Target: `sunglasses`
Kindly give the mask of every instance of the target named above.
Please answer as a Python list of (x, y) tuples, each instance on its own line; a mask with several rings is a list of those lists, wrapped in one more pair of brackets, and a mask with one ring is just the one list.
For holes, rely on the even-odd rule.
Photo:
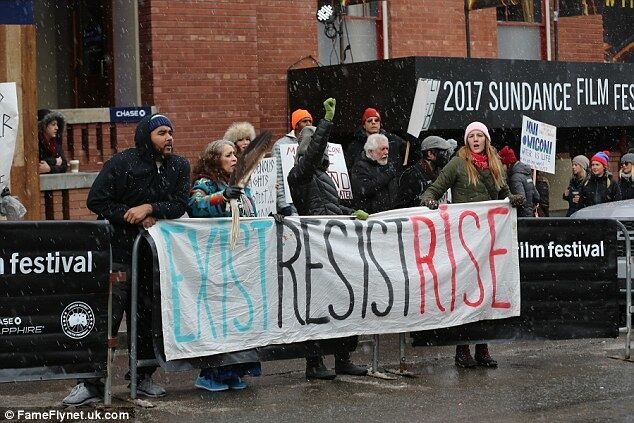
[(624, 162), (620, 164), (622, 165), (620, 166), (625, 166), (629, 164), (633, 164), (629, 162)]
[(366, 123), (380, 123), (380, 119), (376, 118), (370, 118), (366, 120)]

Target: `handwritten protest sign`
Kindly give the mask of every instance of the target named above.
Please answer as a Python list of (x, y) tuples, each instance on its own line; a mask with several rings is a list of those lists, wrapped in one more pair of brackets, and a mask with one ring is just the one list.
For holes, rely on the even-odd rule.
[(258, 165), (252, 175), (249, 184), (253, 198), (254, 198), (258, 217), (265, 217), (272, 213), (276, 213), (276, 162), (275, 158), (264, 158)]
[[(342, 145), (338, 144), (328, 143), (328, 152), (330, 164), (327, 173), (330, 175), (338, 190), (339, 198), (344, 199), (352, 199), (352, 192), (348, 170), (346, 166)], [(282, 145), (280, 150), (281, 156), (286, 198), (286, 202), (293, 203), (287, 180), (288, 175), (294, 164), (295, 155), (298, 145), (295, 144)]]
[(394, 333), (448, 327), (485, 319), (499, 319), (520, 315), (519, 263), (517, 247), (516, 211), (505, 201), (442, 205), (438, 211), (418, 208), (382, 213), (363, 222), (341, 216), (317, 217), (288, 217), (280, 224), (269, 218), (241, 218), (241, 233), (234, 251), (229, 246), (230, 218), (204, 219), (162, 220), (149, 230), (156, 245), (159, 260), (164, 347), (168, 360), (208, 355), (267, 345), (367, 334)]
[(0, 83), (0, 192), (9, 185), (10, 173), (14, 154), (19, 122), (16, 85), (13, 81), (8, 83)]
[(556, 127), (545, 123), (534, 120), (524, 115), (522, 121), (521, 143), (520, 150), (520, 161), (538, 170), (553, 174), (555, 173), (556, 137)]

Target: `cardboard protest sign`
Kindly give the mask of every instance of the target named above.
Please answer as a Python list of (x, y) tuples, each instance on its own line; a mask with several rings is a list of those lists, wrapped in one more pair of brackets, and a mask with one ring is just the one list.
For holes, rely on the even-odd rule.
[(553, 174), (555, 173), (556, 137), (556, 127), (545, 123), (534, 120), (523, 115), (520, 150), (520, 161), (538, 170)]
[[(328, 143), (328, 151), (330, 163), (327, 173), (330, 175), (338, 190), (339, 198), (344, 199), (352, 199), (352, 192), (348, 170), (346, 164), (342, 146), (339, 144)], [(286, 200), (289, 204), (293, 202), (287, 180), (288, 175), (294, 164), (295, 155), (298, 145), (296, 144), (287, 144), (281, 146), (280, 150), (283, 170)]]
[(447, 327), (487, 319), (500, 319), (520, 315), (519, 263), (517, 245), (516, 212), (506, 200), (478, 203), (441, 205), (439, 211), (417, 208), (381, 213), (364, 222), (340, 216), (318, 217), (288, 217), (280, 224), (269, 218), (240, 219), (241, 233), (234, 251), (229, 246), (230, 218), (205, 219), (161, 220), (149, 230), (155, 244), (159, 260), (164, 348), (167, 360), (217, 354), (261, 346), (366, 334), (394, 333)]
[(0, 83), (0, 192), (9, 185), (11, 168), (14, 154), (19, 122), (16, 85), (13, 81), (8, 83)]
[(275, 158), (263, 158), (252, 174), (248, 185), (251, 189), (251, 193), (255, 201), (256, 209), (258, 217), (265, 217), (272, 213), (276, 213), (276, 162)]

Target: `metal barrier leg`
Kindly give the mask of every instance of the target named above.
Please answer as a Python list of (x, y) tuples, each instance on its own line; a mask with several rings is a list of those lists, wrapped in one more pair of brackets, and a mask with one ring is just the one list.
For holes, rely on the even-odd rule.
[(374, 335), (373, 339), (374, 343), (373, 348), (373, 355), (372, 368), (370, 372), (368, 372), (368, 376), (386, 380), (395, 380), (396, 378), (388, 375), (384, 373), (378, 371), (379, 361), (379, 335)]
[(387, 373), (395, 374), (399, 376), (402, 376), (414, 378), (417, 376), (410, 371), (406, 362), (405, 352), (406, 340), (406, 333), (399, 333), (399, 365), (398, 369), (388, 369)]
[(131, 313), (130, 318), (130, 343), (129, 347), (130, 351), (130, 396), (133, 401), (137, 398), (137, 367), (138, 363), (137, 358), (137, 322), (138, 300), (138, 257), (139, 247), (141, 239), (140, 233), (135, 240), (132, 251), (131, 287), (130, 312)]
[(104, 405), (110, 406), (112, 402), (112, 381), (113, 351), (113, 347), (111, 346), (112, 322), (112, 302), (113, 281), (111, 276), (109, 283), (108, 312), (108, 339), (107, 362), (107, 374), (105, 382), (104, 393)]
[(624, 357), (626, 360), (630, 360), (631, 354), (632, 315), (633, 310), (632, 305), (631, 262), (632, 257), (631, 252), (631, 241), (629, 233), (627, 229), (620, 221), (615, 221), (623, 233), (625, 239), (626, 261), (625, 265), (626, 277), (626, 328), (627, 330), (626, 335)]

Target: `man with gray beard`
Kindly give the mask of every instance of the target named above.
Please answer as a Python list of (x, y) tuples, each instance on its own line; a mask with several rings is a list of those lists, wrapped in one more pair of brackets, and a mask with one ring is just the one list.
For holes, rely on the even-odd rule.
[(377, 133), (369, 136), (366, 141), (362, 158), (355, 163), (351, 171), (351, 183), (355, 209), (361, 209), (371, 214), (392, 209), (392, 203), (396, 170), (389, 160), (389, 141), (385, 135)]

